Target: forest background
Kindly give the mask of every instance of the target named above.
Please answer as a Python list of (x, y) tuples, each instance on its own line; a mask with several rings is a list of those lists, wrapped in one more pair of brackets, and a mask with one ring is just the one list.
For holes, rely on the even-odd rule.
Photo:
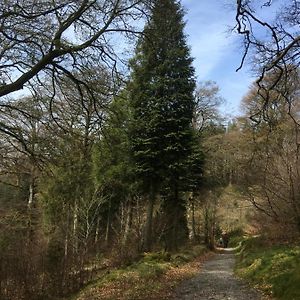
[[(174, 251), (187, 244), (203, 243), (213, 250), (217, 237), (224, 231), (229, 233), (245, 231), (251, 234), (264, 234), (269, 240), (289, 242), (298, 238), (300, 225), (299, 116), (299, 1), (286, 2), (269, 23), (259, 18), (259, 8), (273, 6), (272, 1), (236, 1), (236, 31), (241, 37), (241, 69), (248, 59), (258, 77), (242, 100), (243, 115), (228, 121), (217, 110), (223, 102), (217, 84), (212, 81), (196, 82), (193, 61), (184, 31), (184, 14), (180, 2), (172, 0), (142, 1), (83, 1), (79, 2), (65, 1), (5, 1), (0, 4), (0, 80), (0, 146), (1, 150), (0, 189), (0, 295), (7, 299), (44, 299), (73, 293), (89, 281), (109, 256), (109, 264), (116, 265), (133, 262), (143, 253), (156, 250)], [(128, 62), (115, 46), (118, 40), (128, 40), (136, 46)], [(22, 89), (29, 93), (24, 98), (12, 93)], [(120, 69), (121, 63), (130, 68), (130, 72)], [(265, 28), (263, 37), (258, 27)]]

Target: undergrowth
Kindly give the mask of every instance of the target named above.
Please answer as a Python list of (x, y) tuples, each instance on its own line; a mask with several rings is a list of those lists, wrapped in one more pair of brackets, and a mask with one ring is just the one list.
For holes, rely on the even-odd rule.
[(242, 229), (236, 229), (236, 230), (229, 232), (229, 240), (228, 247), (230, 247), (234, 248), (238, 246), (244, 239), (243, 234), (244, 234)]
[(111, 270), (104, 276), (96, 280), (85, 288), (77, 295), (71, 298), (72, 300), (99, 299), (154, 299), (164, 299), (164, 293), (171, 288), (176, 285), (176, 282), (193, 275), (193, 268), (187, 265), (196, 258), (205, 254), (208, 250), (203, 246), (195, 246), (189, 249), (184, 249), (178, 253), (172, 254), (164, 251), (152, 253), (145, 253), (139, 261), (123, 268)]
[(267, 294), (271, 295), (280, 300), (300, 300), (300, 247), (295, 245), (270, 245), (261, 237), (257, 237), (255, 238), (250, 238), (243, 241), (241, 249), (238, 255), (239, 259), (236, 268), (236, 273), (241, 277), (246, 279), (260, 288)]

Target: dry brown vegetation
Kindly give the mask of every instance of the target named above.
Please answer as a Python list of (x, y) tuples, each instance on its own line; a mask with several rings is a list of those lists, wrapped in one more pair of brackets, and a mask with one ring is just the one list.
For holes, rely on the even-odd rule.
[(152, 262), (152, 266), (144, 262), (130, 268), (124, 269), (112, 270), (110, 274), (105, 275), (83, 291), (72, 299), (77, 300), (102, 299), (107, 299), (129, 300), (135, 299), (140, 300), (144, 299), (159, 300), (164, 300), (169, 299), (173, 296), (174, 288), (182, 281), (192, 277), (199, 273), (202, 262), (213, 254), (208, 252), (195, 258), (190, 262), (182, 263), (181, 253), (173, 255), (175, 261), (171, 262), (161, 261)]

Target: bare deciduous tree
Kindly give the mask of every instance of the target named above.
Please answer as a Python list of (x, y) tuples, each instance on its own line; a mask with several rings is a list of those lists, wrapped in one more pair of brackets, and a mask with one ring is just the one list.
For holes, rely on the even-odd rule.
[[(292, 104), (286, 96), (288, 87), (284, 88), (284, 83), (288, 83), (290, 77), (294, 75), (300, 64), (300, 33), (299, 29), (300, 19), (300, 0), (282, 1), (276, 1), (268, 0), (261, 1), (237, 0), (236, 11), (236, 26), (237, 32), (243, 36), (245, 48), (242, 59), (241, 64), (237, 70), (242, 68), (246, 58), (249, 54), (253, 54), (255, 68), (258, 73), (258, 78), (257, 83), (259, 87), (259, 94), (264, 98), (264, 102), (260, 110), (265, 110), (268, 106), (272, 91), (275, 90), (281, 94), (289, 105), (287, 112), (289, 114)], [(270, 73), (277, 75), (272, 77), (272, 82), (264, 80)], [(267, 13), (264, 18), (264, 10)], [(269, 18), (273, 13), (273, 19)], [(299, 120), (293, 120), (299, 124)], [(274, 13), (275, 8), (277, 12)]]
[(36, 83), (40, 85), (46, 78), (55, 85), (61, 73), (70, 78), (78, 87), (85, 86), (85, 82), (75, 74), (85, 66), (90, 66), (97, 62), (101, 61), (115, 71), (117, 56), (112, 45), (115, 38), (112, 34), (137, 33), (131, 24), (143, 15), (142, 0), (83, 0), (79, 1), (63, 0), (58, 1), (14, 0), (4, 0), (0, 4), (0, 97), (4, 96), (26, 87), (33, 87)]
[(219, 91), (219, 87), (215, 82), (211, 81), (206, 81), (198, 83), (198, 84), (195, 96), (195, 100), (196, 106), (195, 105), (194, 115), (193, 119), (194, 127), (201, 131), (210, 123), (208, 122), (220, 121), (221, 118), (218, 110), (220, 105), (224, 102), (224, 99), (220, 96)]

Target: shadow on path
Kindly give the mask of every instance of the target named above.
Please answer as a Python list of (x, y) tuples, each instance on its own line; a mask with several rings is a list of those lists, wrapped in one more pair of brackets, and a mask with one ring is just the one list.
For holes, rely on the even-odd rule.
[(235, 261), (235, 257), (234, 253), (237, 248), (217, 248), (216, 253), (212, 258), (203, 264), (199, 274), (195, 277), (182, 283), (176, 290), (174, 300), (179, 300), (183, 299), (188, 300), (196, 299), (201, 300), (262, 300), (263, 298), (259, 292), (252, 288), (251, 288), (245, 283), (235, 277), (234, 276), (233, 272)]

